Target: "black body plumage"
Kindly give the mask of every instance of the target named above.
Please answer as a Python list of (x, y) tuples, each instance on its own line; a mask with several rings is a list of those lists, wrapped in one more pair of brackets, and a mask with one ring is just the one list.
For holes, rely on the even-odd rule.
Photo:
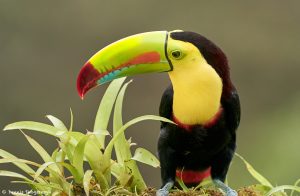
[[(162, 122), (161, 126), (161, 130), (158, 143), (158, 152), (161, 164), (161, 175), (163, 183), (162, 187), (169, 182), (175, 182), (176, 169), (181, 168), (198, 171), (204, 170), (210, 167), (212, 179), (224, 182), (228, 169), (236, 148), (236, 130), (240, 121), (240, 106), (239, 97), (235, 88), (231, 82), (229, 74), (229, 69), (226, 56), (220, 48), (204, 37), (198, 34), (191, 32), (175, 32), (171, 34), (172, 38), (191, 43), (197, 47), (206, 60), (216, 71), (223, 81), (223, 88), (221, 100), (222, 114), (214, 124), (208, 128), (202, 125), (195, 125), (188, 131), (183, 128), (173, 124)], [(173, 89), (171, 84), (165, 91), (162, 97), (159, 111), (160, 115), (173, 121)]]
[[(177, 168), (183, 168), (189, 170), (201, 171), (211, 167), (211, 175), (213, 179), (218, 179), (224, 182), (228, 169), (229, 165), (234, 154), (236, 143), (236, 135), (235, 131), (240, 121), (240, 109), (239, 98), (235, 90), (231, 92), (231, 96), (221, 100), (223, 111), (218, 121), (212, 127), (206, 128), (201, 125), (194, 125), (190, 131), (185, 130), (177, 125), (166, 123), (161, 123), (161, 130), (158, 145), (158, 151), (161, 164), (161, 169), (163, 184), (175, 178), (175, 172)], [(160, 107), (160, 115), (172, 120), (172, 114), (173, 92), (172, 85), (165, 90), (165, 91), (162, 97)]]

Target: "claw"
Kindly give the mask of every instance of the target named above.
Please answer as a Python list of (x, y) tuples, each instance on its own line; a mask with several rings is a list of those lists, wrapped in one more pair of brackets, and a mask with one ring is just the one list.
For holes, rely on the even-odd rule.
[(226, 196), (238, 196), (238, 195), (236, 191), (232, 189), (221, 181), (217, 179), (216, 179), (212, 181), (215, 183), (214, 184), (218, 187), (224, 191)]
[(232, 190), (230, 190), (225, 194), (228, 196), (238, 196), (238, 193), (234, 190), (230, 189)]
[(156, 196), (168, 196), (169, 194), (169, 190), (173, 187), (174, 183), (175, 182), (170, 182), (166, 183), (164, 187), (160, 189), (156, 192)]
[(156, 192), (156, 196), (168, 196), (169, 195), (169, 191), (168, 190), (160, 189)]

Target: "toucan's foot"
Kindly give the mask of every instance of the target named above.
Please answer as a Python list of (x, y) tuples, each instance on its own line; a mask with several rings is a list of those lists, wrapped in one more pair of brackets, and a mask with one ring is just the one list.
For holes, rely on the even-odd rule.
[(215, 179), (217, 180), (213, 180), (213, 181), (216, 186), (224, 191), (226, 196), (238, 196), (237, 192), (236, 191), (232, 189), (221, 181), (222, 180)]
[(169, 192), (169, 191), (164, 189), (160, 189), (156, 192), (156, 196), (168, 196)]
[(229, 190), (226, 194), (228, 196), (238, 196), (238, 193), (234, 190), (233, 189)]
[(169, 194), (169, 190), (173, 187), (174, 183), (175, 182), (167, 182), (169, 183), (165, 184), (165, 186), (157, 191), (156, 194), (156, 196), (168, 196)]

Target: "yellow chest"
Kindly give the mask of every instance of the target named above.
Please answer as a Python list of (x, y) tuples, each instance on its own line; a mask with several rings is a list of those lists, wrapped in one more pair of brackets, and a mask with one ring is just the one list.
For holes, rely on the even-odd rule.
[(190, 71), (186, 71), (179, 73), (174, 72), (169, 74), (173, 87), (174, 92), (173, 101), (173, 114), (181, 123), (189, 125), (204, 124), (210, 120), (219, 110), (220, 106), (220, 102), (222, 91), (222, 83), (221, 79), (210, 66), (199, 69), (194, 69)]

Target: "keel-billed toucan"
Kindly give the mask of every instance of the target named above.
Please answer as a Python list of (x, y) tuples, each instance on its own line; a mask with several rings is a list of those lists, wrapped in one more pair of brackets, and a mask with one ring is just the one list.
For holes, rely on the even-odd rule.
[(81, 70), (77, 82), (78, 94), (83, 98), (87, 91), (96, 86), (120, 77), (144, 73), (159, 72), (167, 72), (172, 83), (165, 91), (162, 97), (159, 112), (161, 116), (172, 120), (177, 124), (162, 123), (158, 146), (158, 152), (161, 165), (162, 188), (158, 191), (156, 195), (168, 195), (168, 191), (174, 185), (176, 176), (189, 185), (197, 184), (206, 177), (211, 176), (215, 184), (225, 191), (227, 195), (236, 196), (236, 192), (225, 185), (224, 181), (236, 147), (236, 132), (240, 119), (240, 106), (238, 94), (230, 79), (229, 69), (227, 59), (222, 50), (209, 40), (197, 33), (176, 30), (171, 32), (163, 31), (157, 31), (138, 34), (120, 40), (107, 46), (90, 58)]

